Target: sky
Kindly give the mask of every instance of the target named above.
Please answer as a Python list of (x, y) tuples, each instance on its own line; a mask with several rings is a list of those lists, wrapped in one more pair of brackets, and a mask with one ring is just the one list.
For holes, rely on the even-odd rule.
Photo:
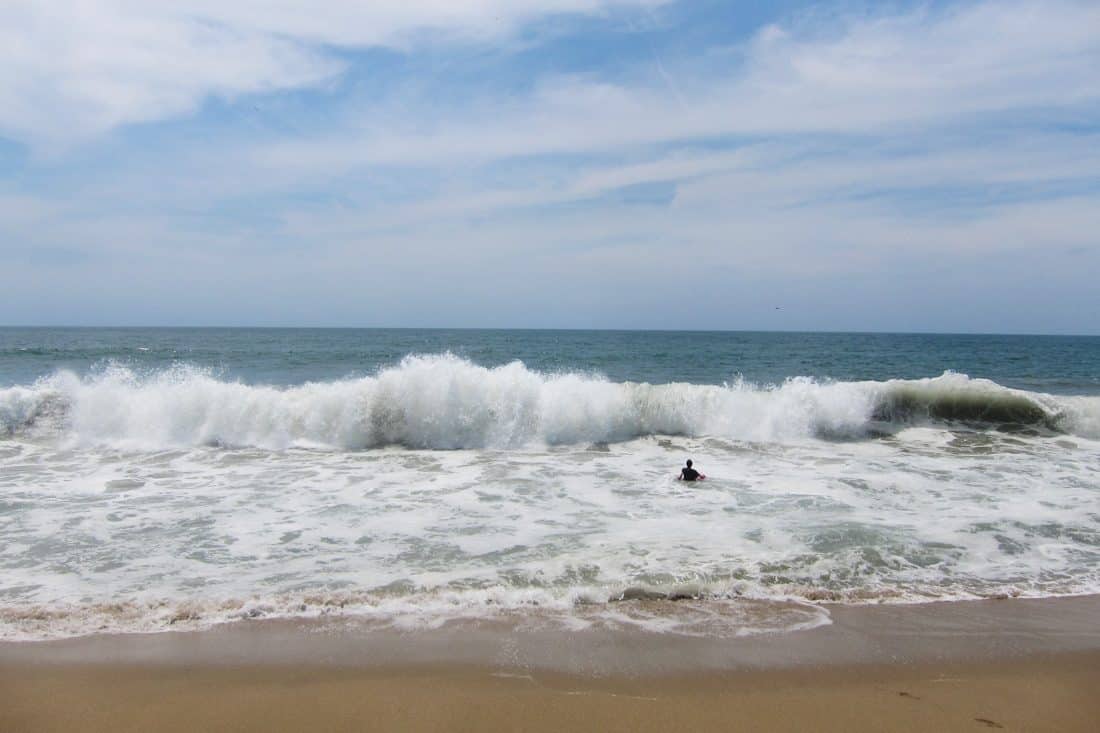
[(0, 323), (11, 325), (151, 325), (607, 328), (976, 332), (1100, 334), (1100, 3), (1064, 0), (983, 2), (735, 2), (656, 0), (232, 0), (7, 0), (0, 10)]

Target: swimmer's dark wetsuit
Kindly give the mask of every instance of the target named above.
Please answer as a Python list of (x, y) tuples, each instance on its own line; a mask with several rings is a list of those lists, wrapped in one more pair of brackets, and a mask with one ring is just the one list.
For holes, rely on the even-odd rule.
[(681, 472), (680, 479), (686, 481), (696, 481), (700, 476), (699, 472), (694, 469), (690, 467), (684, 467)]

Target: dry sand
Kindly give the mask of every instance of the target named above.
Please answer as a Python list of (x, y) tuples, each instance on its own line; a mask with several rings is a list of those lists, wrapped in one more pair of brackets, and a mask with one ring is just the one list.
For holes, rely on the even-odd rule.
[(205, 632), (87, 638), (60, 642), (0, 644), (0, 731), (360, 731), (364, 730), (519, 731), (617, 730), (916, 731), (1097, 731), (1100, 725), (1100, 599), (1088, 598), (1038, 602), (1014, 601), (898, 607), (833, 608), (833, 626), (785, 635), (724, 640), (695, 640), (645, 634), (526, 632), (500, 625), (405, 634), (362, 634), (346, 624), (250, 623)]

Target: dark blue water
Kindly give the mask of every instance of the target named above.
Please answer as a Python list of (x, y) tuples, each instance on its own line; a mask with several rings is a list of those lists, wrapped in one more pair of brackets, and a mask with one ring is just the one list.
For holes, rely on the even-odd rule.
[(741, 377), (756, 384), (778, 384), (791, 377), (804, 376), (841, 381), (929, 378), (950, 370), (993, 380), (1008, 387), (1058, 394), (1100, 394), (1100, 337), (890, 334), (616, 331), (398, 329), (0, 328), (0, 386), (26, 384), (64, 368), (84, 375), (115, 363), (140, 371), (155, 371), (183, 363), (209, 368), (222, 378), (257, 384), (287, 385), (367, 375), (398, 362), (406, 355), (451, 352), (477, 364), (490, 367), (518, 360), (540, 372), (575, 371), (600, 374), (614, 381), (719, 384)]

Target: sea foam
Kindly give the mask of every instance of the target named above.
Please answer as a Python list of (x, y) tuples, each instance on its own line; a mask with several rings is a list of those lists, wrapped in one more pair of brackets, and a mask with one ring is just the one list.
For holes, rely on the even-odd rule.
[(63, 370), (32, 385), (0, 389), (0, 436), (65, 440), (80, 445), (107, 445), (136, 448), (212, 445), (279, 449), (296, 446), (355, 450), (391, 445), (437, 449), (482, 448), (508, 449), (535, 444), (612, 443), (649, 435), (712, 436), (746, 441), (779, 442), (813, 438), (861, 438), (916, 424), (951, 422), (1034, 428), (1100, 437), (1100, 397), (1060, 397), (1005, 388), (993, 382), (950, 372), (931, 379), (849, 382), (827, 382), (799, 376), (778, 385), (757, 385), (738, 380), (726, 385), (615, 383), (596, 375), (575, 373), (546, 374), (533, 371), (518, 361), (489, 369), (449, 354), (408, 357), (372, 376), (288, 387), (253, 385), (219, 379), (207, 370), (185, 365), (144, 375), (118, 365), (84, 378)]

